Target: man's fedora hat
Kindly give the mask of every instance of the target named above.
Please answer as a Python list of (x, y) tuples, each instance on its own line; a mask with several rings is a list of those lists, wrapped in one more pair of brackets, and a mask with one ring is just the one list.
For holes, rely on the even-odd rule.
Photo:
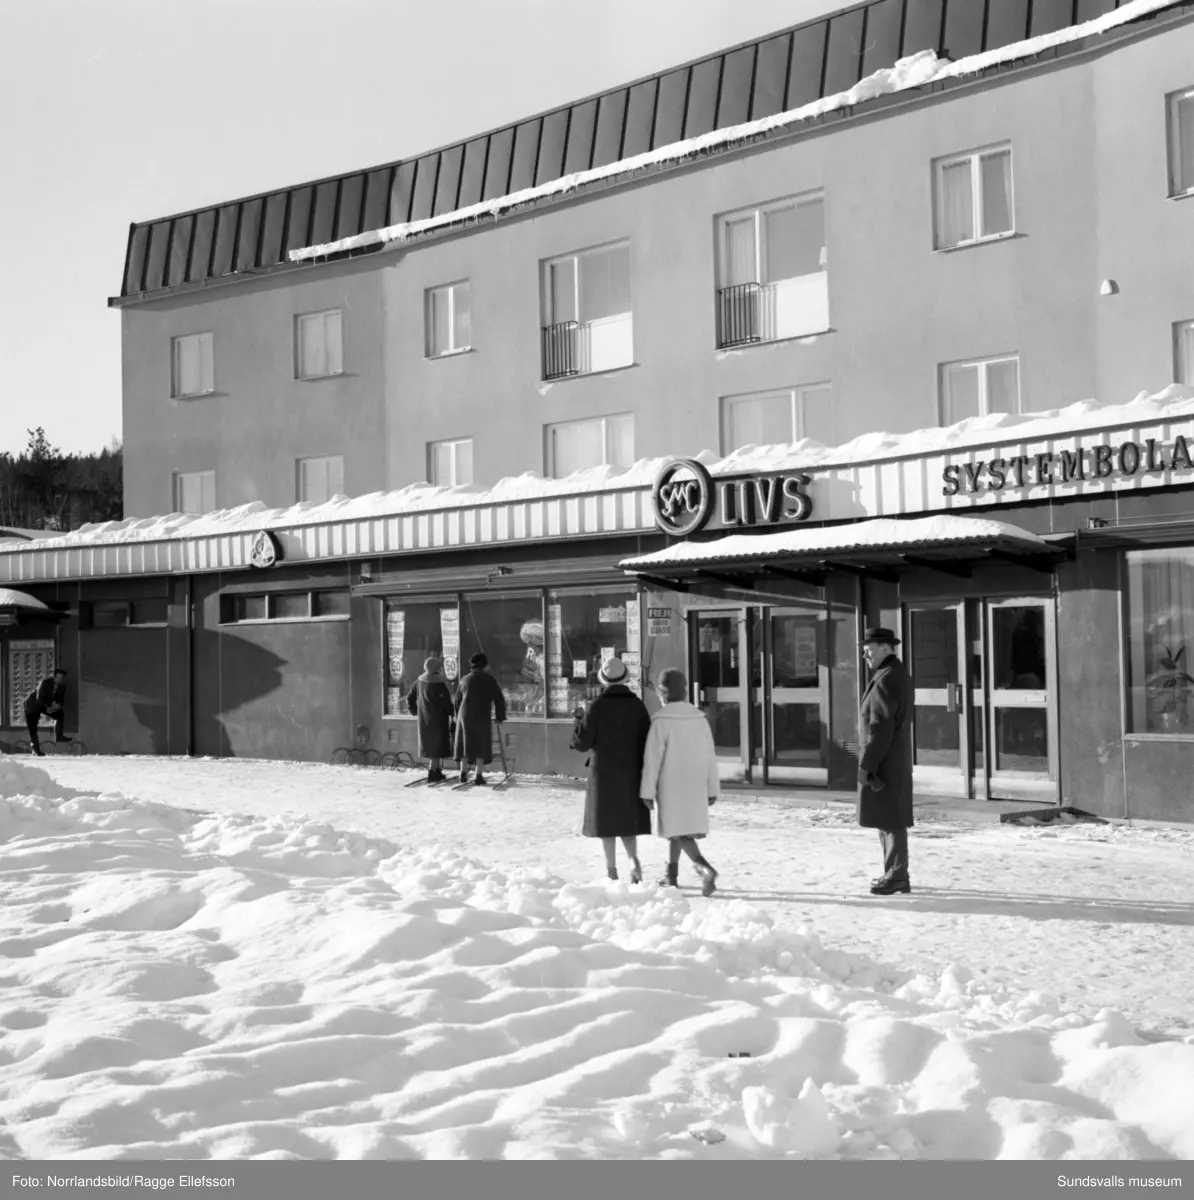
[(889, 628), (879, 626), (868, 628), (860, 644), (865, 645), (869, 643), (883, 643), (893, 646), (900, 644), (901, 639)]

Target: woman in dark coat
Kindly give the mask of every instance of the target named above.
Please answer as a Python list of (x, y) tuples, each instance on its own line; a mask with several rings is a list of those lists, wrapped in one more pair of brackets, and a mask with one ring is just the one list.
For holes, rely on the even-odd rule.
[(452, 755), (450, 727), (454, 712), (454, 703), (438, 657), (429, 657), (424, 664), (424, 673), (418, 677), (407, 697), (407, 705), (411, 714), (418, 717), (418, 751), (420, 756), (429, 760), (428, 782), (438, 782), (446, 778), (442, 769), (442, 760)]
[(625, 685), (627, 670), (620, 658), (610, 658), (604, 663), (598, 676), (604, 690), (586, 712), (578, 712), (571, 745), (574, 750), (590, 753), (583, 835), (602, 839), (608, 877), (616, 881), (616, 839), (620, 838), (631, 865), (630, 883), (642, 882), (642, 873), (637, 854), (637, 836), (651, 833), (650, 814), (639, 795), (645, 747), (651, 726), (651, 718), (642, 700)]
[(864, 639), (864, 654), (873, 675), (860, 701), (858, 791), (858, 825), (878, 829), (884, 858), (884, 874), (872, 882), (871, 893), (877, 895), (910, 892), (907, 830), (914, 825), (911, 730), (913, 691), (909, 673), (894, 651), (900, 640), (889, 628), (875, 627), (868, 630)]
[(506, 720), (505, 696), (495, 678), (486, 671), (488, 660), (484, 653), (477, 653), (470, 660), (470, 672), (461, 681), (455, 700), (457, 719), (454, 756), (461, 768), (460, 782), (468, 782), (469, 770), (473, 763), (477, 763), (476, 785), (485, 785), (481, 766), (492, 761), (492, 734), (491, 711), (499, 724)]

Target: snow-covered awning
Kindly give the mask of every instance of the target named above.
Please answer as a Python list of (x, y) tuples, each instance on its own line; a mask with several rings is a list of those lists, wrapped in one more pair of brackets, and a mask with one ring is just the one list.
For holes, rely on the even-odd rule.
[(732, 568), (765, 573), (778, 567), (800, 574), (822, 574), (836, 569), (883, 575), (896, 568), (923, 565), (947, 566), (961, 571), (964, 562), (993, 557), (1000, 560), (1018, 562), (1048, 570), (1066, 551), (1033, 533), (1002, 521), (942, 514), (914, 519), (880, 519), (816, 528), (790, 528), (772, 532), (731, 534), (713, 540), (680, 542), (661, 551), (624, 560), (619, 565), (628, 574), (673, 579), (701, 573), (704, 568)]
[(9, 625), (32, 621), (37, 622), (60, 620), (65, 614), (56, 611), (37, 598), (25, 592), (0, 586), (0, 625)]

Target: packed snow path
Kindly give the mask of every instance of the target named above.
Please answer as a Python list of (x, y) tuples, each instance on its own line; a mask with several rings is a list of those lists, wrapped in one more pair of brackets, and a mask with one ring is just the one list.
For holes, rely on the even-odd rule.
[[(1194, 1037), (1189, 1030), (1193, 837), (1184, 831), (924, 824), (913, 835), (915, 895), (877, 900), (864, 894), (877, 847), (840, 812), (726, 798), (715, 811), (709, 853), (724, 871), (718, 898), (603, 882), (597, 843), (575, 836), (582, 799), (578, 790), (520, 785), (508, 793), (404, 790), (396, 773), (290, 764), (99, 758), (33, 765), (0, 759), (0, 955), (0, 1155), (11, 1157), (717, 1157), (724, 1156), (1189, 1158), (1194, 1152)], [(645, 865), (659, 867), (660, 844), (646, 842)]]

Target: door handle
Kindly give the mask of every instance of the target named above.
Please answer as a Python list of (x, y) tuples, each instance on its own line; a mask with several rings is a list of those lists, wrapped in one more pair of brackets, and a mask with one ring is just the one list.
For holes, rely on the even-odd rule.
[(962, 684), (947, 684), (946, 706), (947, 712), (953, 714), (959, 713), (962, 708)]

